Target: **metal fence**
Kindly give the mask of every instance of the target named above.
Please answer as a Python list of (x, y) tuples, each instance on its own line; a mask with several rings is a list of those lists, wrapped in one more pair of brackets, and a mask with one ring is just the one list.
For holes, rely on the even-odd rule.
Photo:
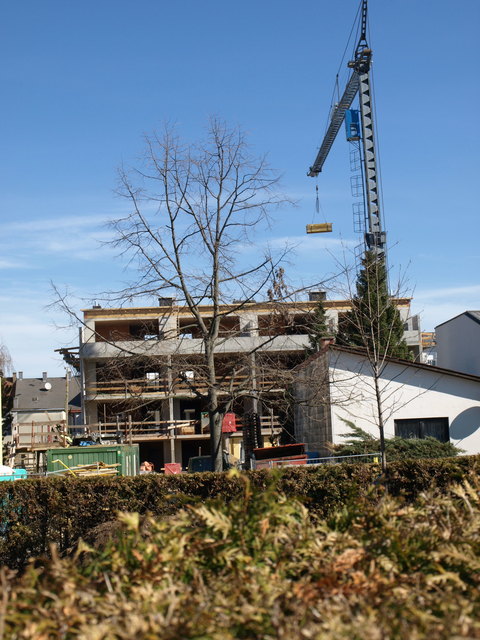
[(313, 465), (316, 466), (324, 464), (338, 464), (344, 462), (348, 462), (352, 461), (380, 463), (381, 461), (381, 452), (373, 452), (375, 453), (346, 455), (340, 456), (332, 456), (313, 458), (307, 458), (303, 456), (296, 458), (288, 459), (284, 460), (280, 459), (276, 460), (268, 460), (262, 461), (262, 467), (268, 467), (273, 468), (281, 466)]

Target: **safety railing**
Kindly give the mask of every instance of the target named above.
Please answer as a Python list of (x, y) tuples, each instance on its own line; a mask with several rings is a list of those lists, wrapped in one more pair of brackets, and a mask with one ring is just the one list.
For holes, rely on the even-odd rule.
[[(110, 437), (113, 439), (120, 435), (124, 441), (130, 441), (135, 442), (183, 436), (208, 435), (210, 431), (208, 422), (197, 420), (188, 420), (143, 421), (133, 421), (101, 422), (85, 425), (87, 432), (103, 439)], [(260, 429), (273, 429), (277, 430), (281, 428), (279, 416), (274, 415), (260, 416)], [(244, 425), (242, 417), (236, 416), (236, 428), (237, 432), (243, 431)]]
[[(194, 395), (200, 393), (206, 393), (208, 389), (208, 383), (197, 376), (192, 372), (186, 371), (184, 377), (169, 380), (165, 377), (149, 379), (141, 378), (142, 379), (99, 381), (86, 385), (85, 391), (87, 396), (91, 398), (118, 396), (126, 399), (154, 395), (167, 397), (174, 395)], [(223, 389), (229, 393), (233, 390), (237, 390), (241, 388), (263, 390), (272, 390), (284, 388), (286, 383), (278, 377), (272, 376), (257, 376), (254, 384), (249, 376), (238, 375), (233, 377), (227, 376), (218, 376), (216, 381), (221, 395)]]
[(268, 467), (273, 468), (281, 466), (313, 465), (317, 466), (323, 464), (335, 464), (352, 461), (380, 463), (381, 459), (381, 452), (373, 452), (375, 453), (346, 455), (340, 456), (330, 456), (313, 458), (309, 458), (304, 455), (289, 459), (285, 459), (258, 461), (262, 463), (262, 467)]
[(16, 449), (28, 449), (67, 446), (68, 442), (68, 432), (66, 431), (65, 420), (47, 420), (43, 421), (33, 421), (26, 423), (18, 423), (14, 424), (12, 434), (12, 440)]
[[(16, 450), (44, 450), (52, 448), (69, 446), (72, 440), (72, 436), (84, 435), (84, 440), (94, 439), (101, 440), (121, 440), (127, 442), (138, 442), (184, 436), (208, 435), (210, 431), (208, 421), (196, 419), (169, 420), (135, 421), (128, 419), (71, 426), (66, 430), (64, 421), (54, 422), (35, 422), (18, 425), (14, 428), (13, 442)], [(273, 429), (277, 431), (281, 428), (279, 416), (274, 415), (260, 416), (260, 425), (262, 429)], [(236, 432), (242, 432), (244, 426), (242, 416), (236, 416)]]

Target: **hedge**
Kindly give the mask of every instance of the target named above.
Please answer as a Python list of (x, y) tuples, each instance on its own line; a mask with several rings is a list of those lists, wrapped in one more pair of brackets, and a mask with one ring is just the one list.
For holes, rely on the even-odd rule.
[(104, 527), (111, 534), (94, 546), (80, 544), (75, 554), (57, 555), (31, 566), (19, 576), (8, 570), (1, 571), (3, 590), (0, 611), (0, 637), (12, 640), (179, 640), (422, 640), (480, 639), (480, 480), (473, 477), (459, 485), (422, 493), (412, 505), (386, 494), (374, 502), (368, 493), (325, 519), (315, 520), (298, 500), (282, 496), (275, 486), (257, 489), (242, 475), (244, 489), (238, 500), (227, 503), (221, 497), (182, 511), (168, 518), (124, 514)]
[[(191, 505), (215, 497), (228, 501), (242, 498), (243, 482), (224, 473), (200, 473), (169, 476), (153, 474), (127, 478), (42, 478), (0, 483), (0, 512), (2, 525), (0, 531), (0, 564), (21, 569), (30, 558), (48, 554), (53, 542), (61, 553), (73, 548), (80, 538), (86, 537), (91, 530), (102, 523), (115, 519), (117, 512), (151, 513), (156, 516), (170, 516), (186, 505)], [(273, 481), (277, 491), (288, 496), (299, 498), (316, 516), (323, 518), (359, 497), (368, 494), (374, 497), (378, 492), (383, 493), (384, 479), (380, 475), (379, 465), (371, 464), (340, 464), (315, 467), (289, 467), (273, 473), (267, 470), (249, 472), (252, 486), (261, 490)], [(480, 465), (480, 455), (430, 460), (409, 460), (390, 464), (388, 474), (388, 492), (394, 496), (404, 496), (410, 500), (433, 486), (443, 487), (460, 481), (470, 473), (477, 473)]]

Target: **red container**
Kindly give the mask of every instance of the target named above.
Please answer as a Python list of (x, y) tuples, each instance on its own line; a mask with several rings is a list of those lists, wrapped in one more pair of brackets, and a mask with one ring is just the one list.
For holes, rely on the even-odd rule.
[(164, 467), (164, 471), (165, 475), (172, 475), (179, 474), (182, 472), (182, 468), (180, 463), (165, 463)]

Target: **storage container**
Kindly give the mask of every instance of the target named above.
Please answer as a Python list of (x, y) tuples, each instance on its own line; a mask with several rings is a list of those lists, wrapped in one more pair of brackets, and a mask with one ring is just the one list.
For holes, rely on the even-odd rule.
[[(68, 472), (65, 466), (69, 468), (93, 464), (100, 462), (110, 465), (118, 464), (117, 471), (117, 475), (124, 476), (130, 476), (137, 475), (139, 471), (139, 449), (138, 445), (98, 445), (90, 446), (59, 448), (47, 450), (47, 473), (58, 472), (62, 471)], [(54, 462), (59, 459), (62, 462)]]

